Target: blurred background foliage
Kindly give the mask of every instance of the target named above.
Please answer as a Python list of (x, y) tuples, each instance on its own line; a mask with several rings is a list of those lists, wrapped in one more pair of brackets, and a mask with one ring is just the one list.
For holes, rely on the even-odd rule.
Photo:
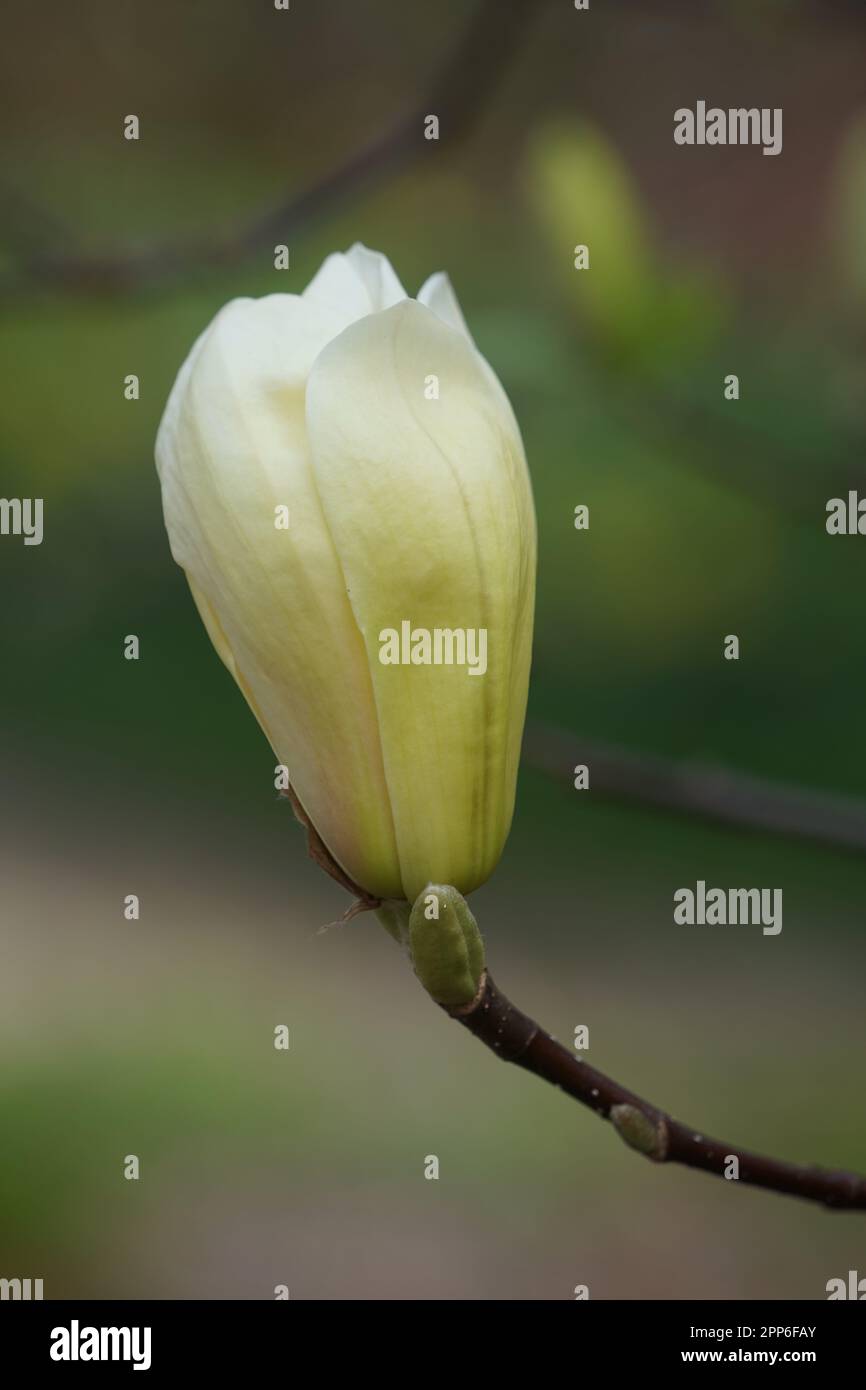
[[(627, 747), (865, 797), (863, 540), (825, 535), (826, 499), (866, 486), (866, 114), (862, 78), (866, 28), (857, 5), (814, 4), (543, 6), (470, 140), (424, 142), (406, 171), (291, 234), (291, 271), (275, 272), (270, 247), (214, 271), (192, 260), (183, 276), (118, 293), (13, 280), (22, 255), (214, 238), (314, 181), (418, 100), (472, 8), (452, 0), (425, 14), (390, 0), (292, 5), (90, 3), (13, 6), (0, 67), (2, 256), (0, 450), (3, 495), (45, 498), (45, 543), (0, 542), (3, 786), (0, 1126), (0, 1274), (45, 1277), (47, 1296), (267, 1297), (280, 1281), (297, 1297), (566, 1297), (583, 1281), (595, 1297), (822, 1297), (827, 1279), (864, 1265), (862, 1222), (641, 1163), (605, 1128), (530, 1078), (508, 1073), (429, 1005), (392, 943), (370, 917), (321, 933), (346, 904), (305, 858), (299, 830), (272, 792), (272, 755), (210, 648), (165, 540), (152, 455), (155, 431), (173, 376), (197, 333), (228, 297), (300, 291), (327, 253), (360, 239), (388, 253), (410, 294), (433, 269), (448, 269), (476, 339), (509, 389), (525, 437), (539, 514), (540, 566), (531, 717)], [(702, 1128), (794, 1158), (865, 1168), (862, 862), (856, 857), (595, 799), (525, 771), (509, 850), (475, 907), (501, 985), (563, 1040), (588, 1023), (591, 1061)], [(784, 888), (785, 930), (676, 928), (672, 892), (695, 881)], [(784, 150), (676, 148), (672, 111), (696, 101), (784, 108)], [(124, 1154), (140, 1154), (142, 1182), (122, 1180)], [(273, 1027), (291, 1026), (291, 1052), (273, 1052)], [(721, 659), (727, 632), (740, 634), (740, 663)], [(121, 916), (127, 892), (142, 896), (141, 922)], [(141, 117), (140, 142), (121, 139), (127, 112)], [(440, 1155), (440, 1183), (422, 1179), (425, 1154)], [(141, 661), (123, 660), (123, 637), (140, 636)], [(126, 373), (140, 375), (141, 400), (123, 399)], [(591, 270), (574, 271), (576, 244), (590, 245)], [(723, 398), (727, 373), (740, 375), (741, 400)], [(590, 506), (590, 530), (573, 530), (576, 504)]]

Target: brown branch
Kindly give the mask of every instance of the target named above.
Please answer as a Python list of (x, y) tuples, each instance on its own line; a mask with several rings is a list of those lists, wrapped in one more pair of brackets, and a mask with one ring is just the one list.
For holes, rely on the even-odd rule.
[(866, 849), (866, 805), (857, 798), (807, 790), (715, 766), (691, 761), (676, 761), (587, 740), (556, 727), (535, 722), (527, 725), (522, 760), (529, 766), (571, 785), (574, 767), (582, 763), (589, 768), (590, 793), (620, 801), (635, 802), (736, 827), (803, 839), (861, 855)]
[(104, 255), (56, 254), (43, 250), (21, 257), (8, 281), (0, 286), (6, 292), (27, 282), (47, 283), (67, 291), (114, 293), (162, 284), (183, 273), (234, 263), (277, 240), (283, 242), (331, 210), (351, 194), (368, 189), (426, 152), (435, 156), (437, 145), (424, 139), (424, 117), (430, 114), (438, 115), (443, 146), (450, 150), (471, 132), (497, 82), (525, 37), (532, 19), (544, 8), (543, 0), (483, 0), (421, 102), (398, 120), (389, 130), (300, 193), (292, 193), (275, 206), (223, 237), (215, 237), (210, 228), (195, 240), (124, 249)]
[(674, 1162), (723, 1177), (732, 1157), (738, 1161), (738, 1182), (812, 1200), (831, 1208), (866, 1210), (866, 1177), (851, 1173), (792, 1163), (757, 1154), (703, 1134), (675, 1120), (566, 1050), (500, 993), (486, 972), (475, 1002), (461, 1009), (445, 1010), (496, 1053), (502, 1060), (512, 1062), (555, 1086), (611, 1122), (625, 1142), (657, 1163)]

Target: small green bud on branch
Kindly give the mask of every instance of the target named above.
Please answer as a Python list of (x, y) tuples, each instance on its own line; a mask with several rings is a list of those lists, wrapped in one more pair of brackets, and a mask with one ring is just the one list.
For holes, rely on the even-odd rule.
[(553, 1085), (610, 1122), (627, 1145), (658, 1163), (676, 1163), (730, 1179), (732, 1158), (737, 1158), (736, 1179), (729, 1186), (752, 1185), (806, 1199), (835, 1209), (866, 1210), (866, 1175), (774, 1159), (710, 1137), (679, 1122), (565, 1049), (502, 994), (485, 968), (475, 999), (461, 1006), (444, 1005), (447, 1012), (489, 1047), (501, 1059), (515, 1064)]
[(656, 1123), (641, 1110), (632, 1105), (624, 1103), (612, 1106), (609, 1117), (619, 1135), (629, 1146), (656, 1161), (664, 1161), (667, 1155), (667, 1133), (665, 1121), (661, 1119)]
[(409, 949), (415, 973), (433, 1000), (449, 1010), (471, 1005), (478, 994), (485, 966), (484, 947), (476, 921), (463, 896), (453, 886), (430, 884), (422, 891), (412, 908), (409, 923)]

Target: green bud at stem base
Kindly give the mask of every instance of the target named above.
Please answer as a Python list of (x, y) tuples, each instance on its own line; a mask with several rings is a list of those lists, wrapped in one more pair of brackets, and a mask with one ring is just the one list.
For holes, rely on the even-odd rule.
[(453, 886), (430, 884), (422, 891), (412, 908), (409, 920), (409, 949), (415, 973), (434, 1001), (448, 1009), (470, 1004), (477, 996), (485, 966), (483, 942), (476, 921), (463, 896)]

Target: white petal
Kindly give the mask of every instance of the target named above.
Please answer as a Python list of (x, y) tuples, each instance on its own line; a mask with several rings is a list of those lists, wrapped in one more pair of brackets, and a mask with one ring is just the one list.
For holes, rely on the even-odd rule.
[(445, 272), (437, 272), (430, 276), (421, 288), (417, 296), (418, 302), (427, 306), (445, 323), (461, 332), (469, 341), (473, 341), (461, 309), (450, 279)]
[[(502, 390), (478, 351), (423, 304), (410, 300), (351, 325), (318, 356), (307, 391), (307, 422), (312, 464), (357, 623), (367, 648), (404, 891), (411, 902), (428, 881), (450, 883), (465, 894), (484, 881), (497, 861), (510, 823), (528, 679), (535, 558), (535, 525), (528, 475), (519, 432)], [(399, 630), (406, 619), (417, 629), (484, 629), (488, 635), (488, 670), (475, 678), (457, 665), (381, 665), (382, 630)], [(433, 375), (439, 381), (439, 399), (429, 399), (424, 388)]]
[(328, 256), (316, 274), (303, 291), (303, 298), (321, 305), (345, 317), (345, 325), (373, 312), (373, 304), (365, 282), (360, 276), (346, 254), (335, 253)]
[[(400, 896), (401, 886), (368, 664), (310, 466), (305, 424), (306, 377), (317, 354), (339, 331), (343, 315), (298, 296), (279, 295), (228, 304), (199, 340), (179, 376), (160, 428), (156, 446), (166, 523), (174, 556), (187, 572), (195, 598), (217, 650), (237, 680), (307, 812), (332, 854), (354, 880), (380, 896)], [(276, 506), (290, 507), (289, 530), (274, 527)]]
[(361, 243), (355, 243), (345, 257), (366, 288), (371, 303), (371, 312), (380, 312), (408, 298), (406, 293), (389, 260), (384, 254), (370, 250)]
[(303, 297), (340, 313), (344, 318), (344, 327), (362, 317), (386, 309), (408, 297), (387, 257), (381, 253), (370, 250), (360, 243), (355, 243), (348, 252), (330, 254), (303, 292)]

